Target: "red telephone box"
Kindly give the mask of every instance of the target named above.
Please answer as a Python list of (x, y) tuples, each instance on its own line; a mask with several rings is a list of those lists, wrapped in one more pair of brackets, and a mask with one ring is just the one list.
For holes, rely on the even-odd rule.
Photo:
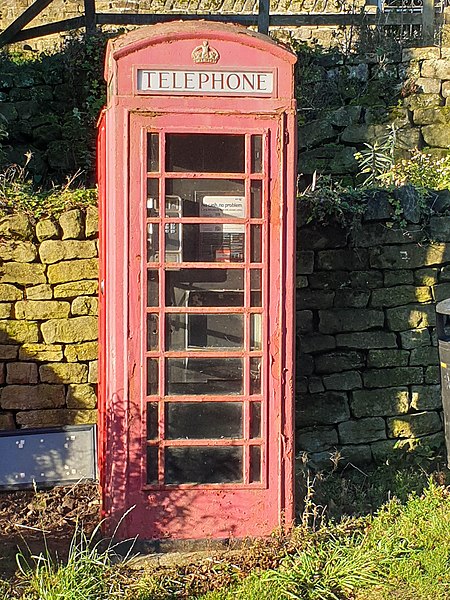
[(296, 132), (293, 67), (297, 57), (270, 39), (238, 26), (201, 22), (174, 22), (137, 29), (110, 42), (106, 62), (108, 101), (100, 124), (99, 156), (101, 211), (101, 289), (100, 462), (103, 508), (110, 532), (132, 505), (118, 532), (121, 538), (139, 535), (141, 539), (186, 539), (260, 536), (293, 519), (293, 344), (294, 299)]

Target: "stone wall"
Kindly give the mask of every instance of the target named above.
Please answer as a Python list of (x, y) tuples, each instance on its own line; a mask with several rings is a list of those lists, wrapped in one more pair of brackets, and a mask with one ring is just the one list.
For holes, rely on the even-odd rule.
[(7, 429), (89, 423), (96, 422), (97, 345), (98, 283), (97, 235), (98, 231), (97, 208), (88, 208), (85, 213), (76, 209), (66, 212), (57, 220), (47, 219), (34, 223), (21, 213), (0, 219), (0, 429)]
[[(329, 461), (331, 453), (339, 450), (345, 462), (361, 463), (380, 460), (395, 448), (437, 447), (443, 442), (439, 369), (435, 330), (435, 303), (450, 296), (450, 217), (437, 215), (432, 217), (427, 232), (421, 227), (414, 205), (417, 198), (412, 188), (404, 187), (391, 194), (380, 192), (370, 196), (363, 224), (350, 231), (335, 226), (317, 227), (302, 225), (298, 231), (297, 306), (298, 345), (297, 354), (297, 451), (308, 453), (312, 464), (320, 466)], [(402, 206), (410, 220), (405, 230), (397, 229), (393, 221), (394, 205)], [(445, 191), (433, 198), (436, 209), (442, 209), (450, 203), (449, 191)]]
[(450, 48), (427, 47), (386, 52), (383, 56), (376, 53), (368, 53), (362, 58), (347, 59), (338, 53), (317, 55), (305, 65), (299, 60), (299, 120), (304, 123), (299, 127), (299, 172), (307, 179), (314, 172), (342, 177), (349, 184), (355, 183), (359, 167), (354, 155), (366, 143), (382, 142), (389, 132), (390, 125), (394, 125), (396, 130), (395, 148), (397, 157), (408, 156), (412, 149), (417, 148), (440, 158), (450, 152)]

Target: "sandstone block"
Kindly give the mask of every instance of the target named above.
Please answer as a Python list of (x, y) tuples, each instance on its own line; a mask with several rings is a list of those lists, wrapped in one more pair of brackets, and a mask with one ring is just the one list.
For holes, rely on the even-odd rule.
[(89, 295), (93, 295), (98, 293), (98, 280), (83, 280), (81, 281), (76, 281), (68, 283), (57, 285), (54, 287), (53, 292), (55, 298), (74, 298), (78, 296)]
[(0, 344), (9, 344), (32, 343), (37, 342), (39, 338), (39, 331), (37, 323), (27, 321), (1, 320), (0, 323)]
[(395, 387), (393, 388), (387, 388), (371, 390), (367, 389), (354, 391), (352, 395), (352, 399), (350, 404), (352, 413), (356, 418), (376, 416), (390, 416), (407, 413), (409, 406), (409, 397), (408, 388), (404, 387)]
[(334, 272), (318, 272), (314, 273), (309, 276), (309, 281), (311, 289), (336, 289), (351, 288), (364, 290), (373, 288), (382, 287), (383, 283), (383, 277), (381, 271), (357, 271), (353, 272), (339, 271)]
[(397, 368), (376, 369), (366, 371), (363, 375), (363, 381), (365, 386), (369, 388), (377, 388), (394, 387), (415, 384), (421, 384), (423, 381), (423, 369), (420, 367), (395, 367)]
[(409, 356), (410, 354), (407, 350), (393, 349), (375, 349), (369, 351), (367, 362), (367, 366), (370, 368), (378, 368), (402, 366), (408, 365)]
[(437, 265), (450, 260), (450, 247), (442, 243), (437, 243), (433, 244), (420, 246), (415, 244), (409, 244), (401, 246), (382, 246), (370, 249), (370, 262), (372, 267), (386, 269), (411, 269), (420, 268), (426, 266)]
[(439, 385), (429, 385), (425, 386), (412, 386), (411, 391), (411, 407), (417, 411), (434, 410), (438, 410), (442, 409), (441, 389)]
[(303, 334), (312, 332), (313, 328), (313, 316), (312, 311), (308, 310), (303, 310), (301, 311), (297, 311), (296, 316), (296, 325), (298, 333)]
[(29, 300), (48, 300), (52, 299), (53, 295), (52, 289), (50, 285), (46, 284), (42, 284), (35, 286), (31, 287), (27, 287), (25, 291), (26, 298)]
[(416, 85), (420, 87), (422, 92), (426, 94), (439, 94), (441, 90), (441, 80), (438, 78), (420, 77), (415, 81)]
[(332, 427), (315, 427), (300, 430), (296, 435), (296, 443), (298, 448), (307, 452), (322, 452), (330, 449), (338, 443), (338, 438), (336, 429)]
[(427, 125), (422, 127), (422, 134), (425, 141), (427, 145), (435, 147), (446, 148), (450, 148), (450, 125), (438, 124), (434, 124), (432, 125)]
[(348, 464), (364, 466), (371, 462), (372, 458), (371, 450), (369, 445), (361, 444), (356, 445), (342, 446), (339, 449), (340, 458), (339, 462), (340, 466), (344, 466)]
[(449, 282), (450, 280), (450, 265), (446, 265), (444, 266), (443, 266), (440, 272), (439, 280)]
[(304, 390), (298, 390), (299, 392), (302, 391), (308, 391), (312, 394), (324, 392), (325, 390), (322, 380), (320, 377), (310, 377), (308, 380), (307, 388)]
[(364, 356), (361, 352), (353, 351), (336, 351), (320, 355), (315, 358), (315, 368), (317, 373), (336, 373), (342, 371), (356, 369), (364, 366), (365, 364)]
[(319, 311), (319, 332), (326, 334), (330, 334), (357, 331), (362, 331), (377, 327), (383, 327), (384, 323), (384, 313), (380, 310), (358, 309), (335, 309), (331, 310), (323, 310)]
[(389, 438), (407, 438), (420, 436), (434, 433), (442, 429), (442, 424), (439, 416), (437, 412), (422, 412), (387, 419)]
[[(72, 282), (77, 282), (88, 279), (98, 279), (98, 259), (94, 258), (90, 259), (85, 259), (59, 262), (59, 263), (49, 265), (47, 273), (49, 282), (53, 284)], [(55, 297), (57, 297), (56, 290), (55, 291)]]
[(306, 336), (302, 337), (299, 343), (299, 348), (302, 352), (307, 354), (311, 353), (320, 352), (326, 350), (334, 349), (336, 346), (336, 341), (334, 337), (328, 335), (314, 334), (316, 335)]
[[(414, 276), (412, 271), (407, 270), (397, 270), (393, 271), (386, 271), (384, 274), (384, 287), (389, 287), (413, 284), (414, 280)], [(419, 281), (419, 286), (423, 283)], [(423, 285), (430, 285), (424, 283)]]
[(444, 98), (446, 98), (450, 97), (450, 81), (445, 81), (443, 82), (442, 83), (442, 94)]
[(413, 114), (413, 120), (415, 125), (428, 125), (440, 123), (448, 123), (449, 119), (448, 113), (448, 109), (445, 107), (435, 107), (433, 108), (428, 108), (416, 109)]
[(18, 362), (20, 363), (8, 363), (7, 367), (6, 384), (36, 384), (38, 381), (38, 372), (37, 365), (34, 363)]
[(321, 426), (334, 424), (350, 419), (350, 413), (348, 403), (347, 394), (343, 392), (327, 392), (313, 395), (307, 394), (299, 394), (297, 398), (296, 407), (296, 422), (298, 427), (305, 427), (318, 425)]
[(422, 241), (423, 233), (418, 226), (410, 225), (407, 230), (403, 229), (389, 228), (380, 223), (366, 223), (363, 228), (358, 228), (352, 235), (352, 242), (357, 247), (377, 247), (381, 245), (400, 244), (404, 244)]
[(394, 333), (379, 331), (368, 331), (366, 332), (360, 332), (344, 334), (340, 334), (336, 336), (336, 343), (338, 347), (344, 347), (360, 349), (389, 348), (395, 348), (397, 345), (396, 337)]
[[(443, 103), (439, 94), (412, 94), (406, 98), (403, 103), (405, 107), (410, 109), (412, 111), (422, 108), (431, 108), (440, 106)], [(421, 75), (427, 78), (427, 75), (423, 74)], [(433, 77), (431, 74), (429, 77)]]
[(87, 259), (97, 257), (97, 250), (95, 241), (65, 240), (66, 241), (56, 240), (46, 240), (40, 245), (39, 252), (40, 257), (43, 263), (51, 264), (63, 261), (78, 259)]
[[(297, 302), (296, 303), (297, 309), (319, 309), (332, 307), (335, 293), (333, 291), (317, 290), (304, 289), (297, 292), (296, 297)], [(81, 300), (79, 298), (74, 301), (75, 302)]]
[(19, 349), (19, 345), (0, 345), (0, 360), (13, 360), (17, 359)]
[(409, 62), (413, 60), (417, 61), (423, 59), (440, 59), (440, 52), (439, 47), (435, 46), (428, 46), (430, 47), (410, 48), (406, 48), (402, 50), (402, 62)]
[(39, 369), (40, 380), (45, 383), (87, 383), (88, 377), (88, 369), (87, 365), (75, 363), (57, 363), (49, 365), (42, 365)]
[(429, 330), (426, 328), (419, 329), (413, 329), (405, 331), (400, 332), (401, 347), (405, 349), (410, 349), (417, 348), (423, 346), (427, 346), (431, 345), (431, 340)]
[(439, 363), (437, 348), (430, 346), (425, 346), (423, 347), (416, 348), (411, 351), (410, 365), (420, 365), (425, 366), (434, 365), (438, 365)]
[(409, 304), (409, 305), (388, 309), (386, 311), (386, 315), (388, 328), (392, 331), (404, 331), (408, 329), (421, 329), (430, 326), (434, 326), (436, 321), (435, 314), (435, 307), (431, 304), (426, 305), (414, 304)]
[(375, 441), (382, 439), (386, 439), (386, 425), (384, 419), (380, 417), (369, 417), (354, 421), (347, 421), (339, 424), (338, 429), (340, 442), (343, 444), (357, 444)]
[(435, 285), (432, 289), (435, 302), (439, 302), (440, 301), (449, 298), (450, 294), (450, 283), (440, 283), (442, 284)]
[(0, 219), (0, 237), (12, 238), (24, 240), (31, 240), (34, 232), (29, 218), (23, 213), (17, 213), (4, 217)]
[(325, 250), (318, 252), (318, 259), (317, 261), (319, 270), (350, 270), (348, 271), (362, 270), (368, 268), (369, 264), (367, 251), (364, 249), (360, 249), (357, 251), (350, 249), (345, 248), (341, 249)]
[(383, 440), (374, 442), (370, 445), (374, 462), (380, 464), (385, 463), (387, 459), (395, 455), (397, 451), (397, 444), (398, 440), (386, 439), (388, 440)]
[(300, 353), (296, 353), (296, 376), (306, 376), (311, 375), (314, 371), (314, 361), (312, 356)]
[(44, 340), (46, 344), (61, 343), (75, 343), (96, 340), (98, 336), (97, 318), (90, 316), (82, 316), (66, 319), (53, 319), (43, 323), (41, 329)]
[(9, 283), (23, 285), (34, 285), (42, 283), (46, 283), (45, 268), (43, 265), (32, 263), (7, 262), (0, 266), (0, 283)]
[[(335, 293), (334, 303), (334, 307), (339, 308), (365, 308), (368, 303), (370, 295), (369, 291), (353, 289), (344, 289), (342, 290), (337, 290)], [(323, 308), (328, 308), (326, 307), (320, 307)]]
[(70, 410), (71, 408), (94, 409), (96, 406), (96, 402), (97, 400), (94, 388), (88, 384), (80, 384), (76, 385), (72, 384), (68, 386), (67, 401), (67, 406)]
[(8, 319), (11, 317), (12, 309), (12, 304), (10, 303), (0, 303), (0, 319)]
[[(55, 408), (64, 406), (65, 400), (64, 385), (59, 385), (36, 384), (38, 385), (9, 385), (2, 389), (0, 399), (0, 404), (2, 409), (11, 410), (34, 410), (44, 408)], [(38, 426), (45, 426), (41, 422)]]
[(320, 250), (333, 248), (346, 247), (347, 233), (342, 228), (329, 226), (323, 226), (321, 227), (302, 227), (299, 233), (301, 237), (302, 248), (309, 250)]
[(53, 220), (49, 219), (45, 219), (40, 221), (36, 225), (36, 235), (39, 241), (42, 242), (46, 240), (58, 238), (59, 234), (59, 229), (57, 224)]
[(340, 391), (341, 390), (354, 390), (362, 387), (362, 382), (361, 375), (356, 371), (346, 371), (342, 373), (335, 373), (323, 377), (323, 384), (326, 390)]
[(68, 362), (79, 362), (95, 360), (98, 358), (98, 344), (95, 340), (95, 342), (87, 342), (79, 344), (75, 344), (67, 345), (64, 352), (66, 358)]
[(4, 262), (7, 261), (13, 261), (19, 263), (28, 263), (34, 261), (37, 255), (37, 250), (33, 243), (29, 241), (3, 240), (0, 243), (0, 261)]
[(307, 276), (299, 275), (300, 276), (296, 276), (296, 288), (299, 289), (308, 287), (308, 285), (309, 285)]
[(97, 417), (97, 410), (65, 409), (57, 409), (55, 410), (33, 410), (25, 412), (18, 412), (16, 416), (17, 423), (24, 428), (37, 427), (47, 427), (73, 425), (91, 424), (96, 423)]
[(428, 384), (439, 384), (440, 382), (440, 370), (438, 366), (428, 366), (425, 370), (425, 383)]
[(63, 351), (61, 345), (33, 344), (24, 344), (20, 347), (19, 354), (19, 360), (35, 360), (39, 362), (57, 362), (63, 360)]
[(0, 284), (0, 302), (4, 302), (13, 301), (19, 300), (23, 298), (23, 292), (19, 289), (13, 285), (7, 284)]
[(88, 297), (78, 297), (73, 300), (71, 307), (71, 313), (74, 315), (91, 315), (98, 316), (98, 298), (92, 297), (86, 296)]
[(449, 80), (450, 78), (450, 64), (448, 60), (440, 59), (428, 59), (423, 61), (421, 68), (421, 77)]
[(12, 413), (0, 413), (0, 430), (6, 431), (7, 430), (12, 430), (16, 429), (14, 418)]
[(429, 287), (422, 286), (420, 287), (398, 285), (398, 286), (392, 288), (375, 290), (372, 291), (371, 304), (374, 307), (393, 307), (415, 302), (431, 302), (432, 298), (431, 291)]
[(68, 302), (47, 300), (49, 301), (28, 300), (23, 301), (18, 301), (15, 305), (15, 313), (16, 319), (35, 320), (60, 319), (64, 319), (68, 317), (70, 313), (70, 305)]
[(81, 211), (77, 209), (73, 209), (62, 214), (59, 220), (59, 224), (63, 232), (62, 240), (69, 239), (79, 239), (83, 237), (84, 232), (84, 228), (83, 217)]
[(437, 268), (428, 267), (428, 268), (419, 269), (414, 272), (414, 281), (417, 285), (422, 286), (431, 286), (436, 285), (439, 271)]
[(307, 275), (313, 273), (314, 263), (314, 251), (298, 251), (297, 254), (296, 273), (299, 275), (304, 274), (302, 275)]
[(88, 238), (96, 236), (98, 233), (98, 220), (99, 222), (98, 207), (88, 206), (86, 210), (85, 219), (85, 237)]
[(91, 383), (98, 383), (98, 360), (94, 360), (94, 361), (89, 362), (89, 371), (88, 382)]

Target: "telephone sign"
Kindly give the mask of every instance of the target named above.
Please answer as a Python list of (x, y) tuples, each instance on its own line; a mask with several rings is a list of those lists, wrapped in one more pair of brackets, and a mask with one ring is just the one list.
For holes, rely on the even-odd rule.
[(296, 56), (267, 37), (237, 26), (201, 22), (174, 22), (138, 29), (109, 42), (105, 71), (108, 84), (108, 101), (99, 127), (99, 181), (101, 212), (101, 290), (100, 462), (105, 524), (110, 533), (125, 514), (118, 536), (146, 539), (206, 539), (268, 535), (275, 528), (293, 521), (293, 350), (296, 129), (293, 72)]

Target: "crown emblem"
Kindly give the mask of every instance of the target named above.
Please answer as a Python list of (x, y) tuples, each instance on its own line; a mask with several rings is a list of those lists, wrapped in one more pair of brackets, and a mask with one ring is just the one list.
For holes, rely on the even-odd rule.
[(195, 63), (217, 63), (219, 59), (219, 54), (217, 50), (209, 46), (209, 43), (206, 39), (202, 44), (202, 45), (195, 48), (192, 52), (192, 58)]

